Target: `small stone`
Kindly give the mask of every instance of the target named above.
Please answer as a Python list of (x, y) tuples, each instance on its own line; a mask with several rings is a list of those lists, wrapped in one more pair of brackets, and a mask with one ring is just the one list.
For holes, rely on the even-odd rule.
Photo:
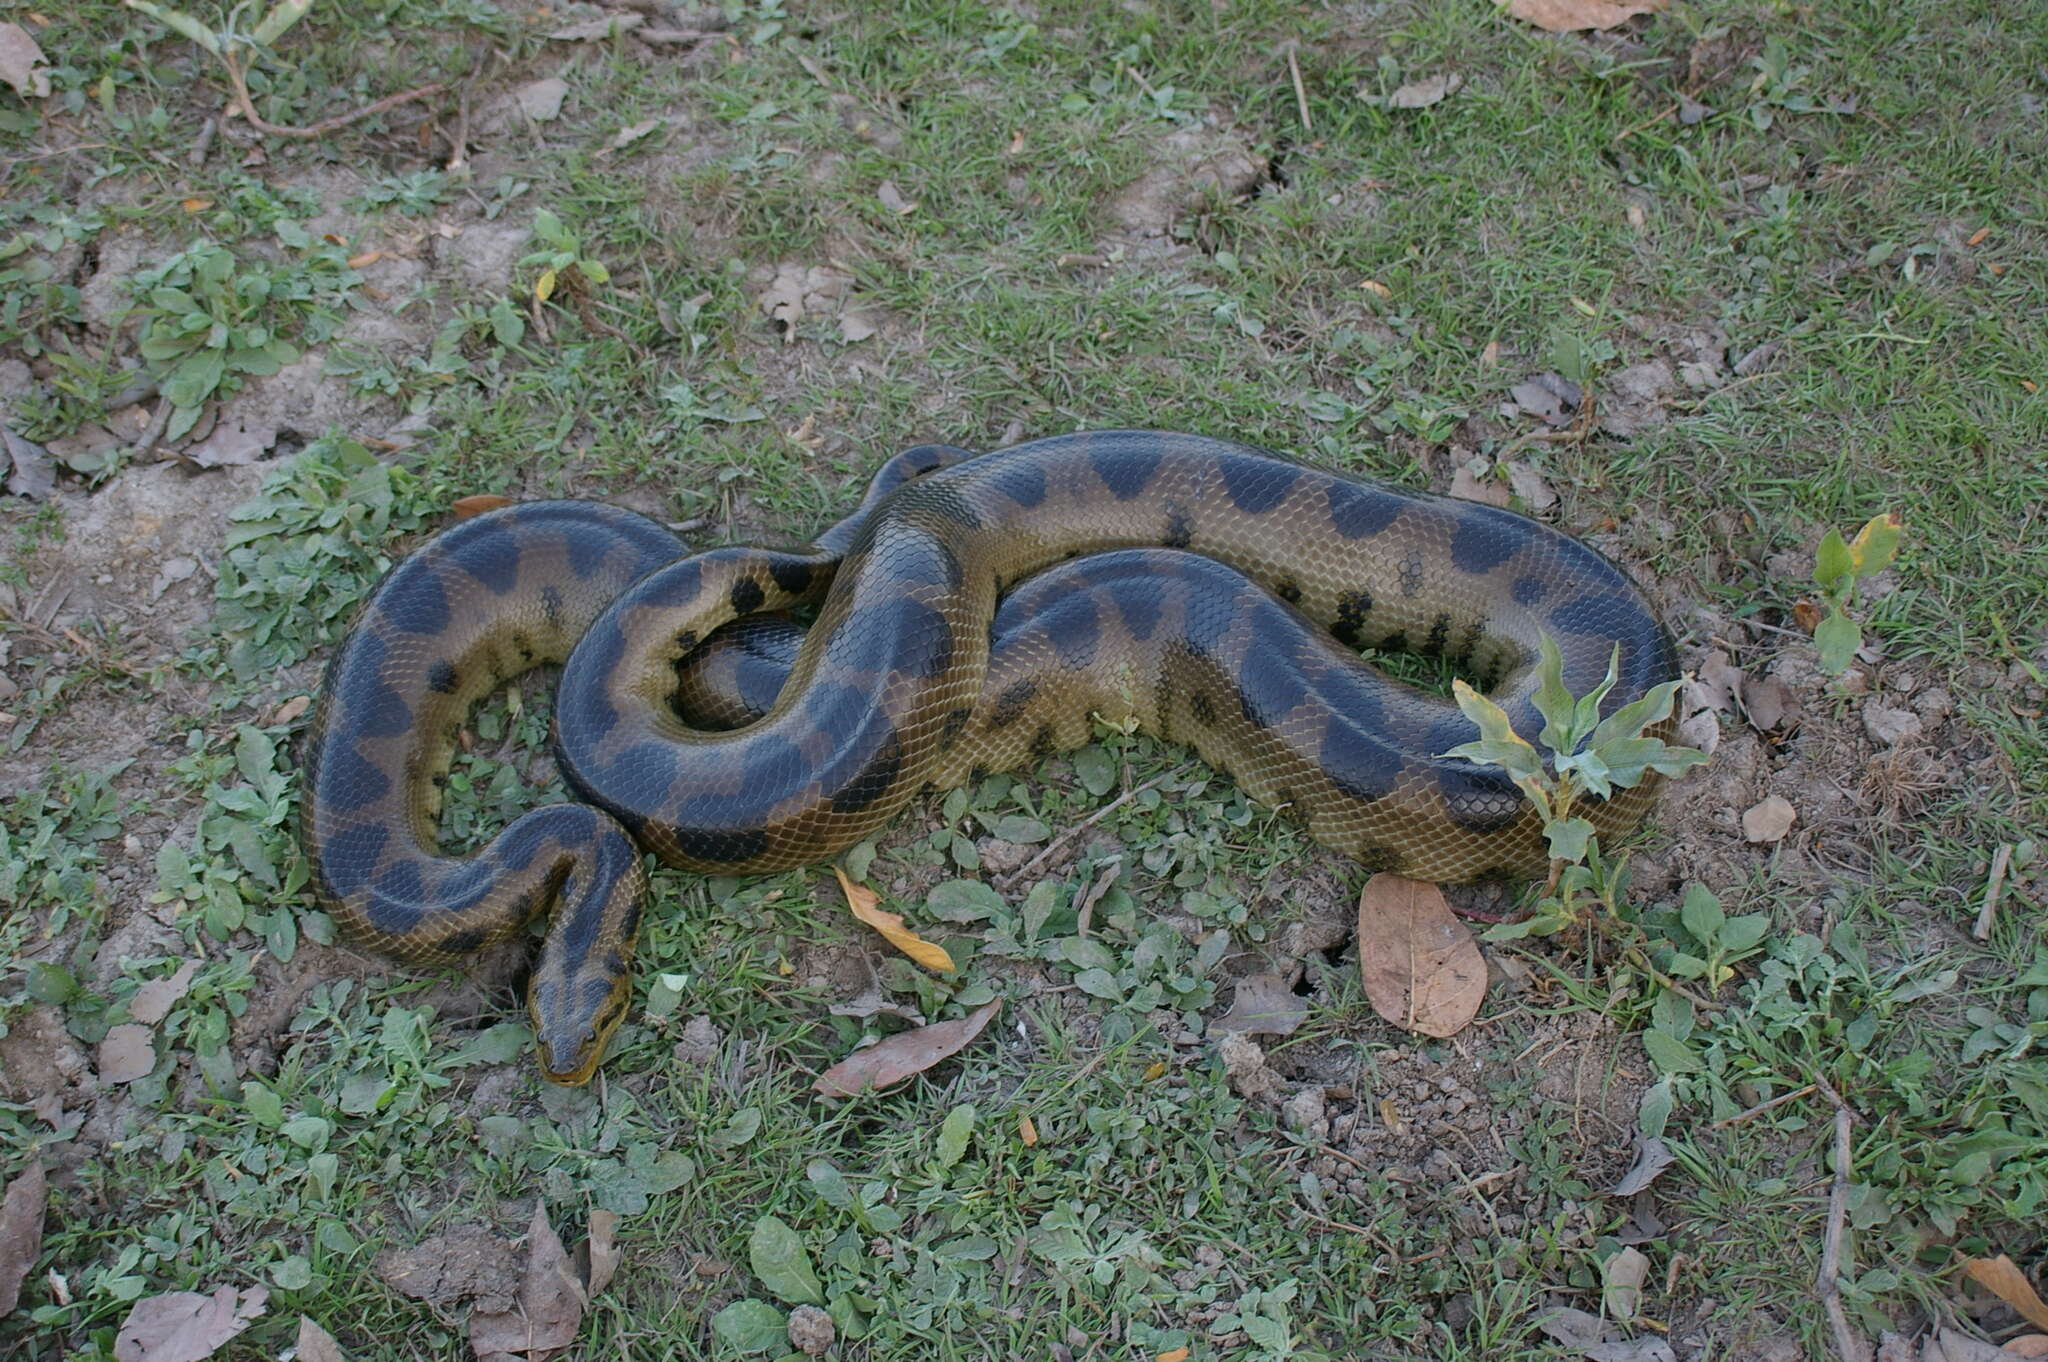
[(1779, 796), (1770, 796), (1747, 810), (1742, 817), (1744, 838), (1751, 843), (1774, 843), (1782, 840), (1790, 831), (1797, 819), (1797, 811), (1790, 802)]
[(790, 1345), (808, 1356), (816, 1357), (824, 1354), (835, 1341), (835, 1327), (830, 1315), (815, 1305), (799, 1305), (791, 1311), (787, 1327)]
[(1312, 1085), (1290, 1098), (1283, 1109), (1284, 1122), (1290, 1129), (1316, 1140), (1327, 1138), (1329, 1130), (1324, 1092), (1321, 1087)]
[(1866, 731), (1873, 741), (1885, 746), (1893, 746), (1904, 740), (1921, 736), (1924, 725), (1920, 717), (1909, 710), (1867, 701), (1862, 709), (1862, 719)]

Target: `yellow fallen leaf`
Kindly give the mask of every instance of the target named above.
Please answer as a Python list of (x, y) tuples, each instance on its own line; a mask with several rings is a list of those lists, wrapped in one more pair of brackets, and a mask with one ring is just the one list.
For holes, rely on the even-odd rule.
[(1970, 1259), (1965, 1264), (1965, 1271), (1973, 1279), (1993, 1292), (2031, 1323), (2039, 1327), (2048, 1328), (2048, 1308), (2021, 1269), (2006, 1254), (1990, 1259)]
[(541, 274), (534, 287), (534, 295), (537, 301), (545, 302), (552, 296), (557, 280), (557, 272), (553, 269), (548, 269)]
[(1190, 1349), (1186, 1347), (1179, 1347), (1156, 1355), (1155, 1362), (1184, 1362), (1190, 1355)]
[(957, 967), (943, 947), (927, 941), (905, 926), (902, 916), (879, 909), (879, 896), (875, 891), (854, 881), (836, 864), (833, 869), (853, 914), (859, 920), (875, 929), (896, 948), (920, 965), (940, 972), (953, 972)]
[(1162, 1061), (1154, 1061), (1144, 1073), (1142, 1081), (1151, 1082), (1165, 1075), (1168, 1066)]
[(1037, 1144), (1039, 1139), (1035, 1124), (1028, 1114), (1020, 1114), (1018, 1127), (1020, 1140), (1027, 1147), (1033, 1147)]

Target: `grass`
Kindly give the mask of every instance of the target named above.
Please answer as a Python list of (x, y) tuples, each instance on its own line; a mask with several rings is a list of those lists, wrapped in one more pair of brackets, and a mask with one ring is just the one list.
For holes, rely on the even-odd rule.
[[(2037, 882), (2017, 883), (1988, 941), (1969, 936), (1991, 849), (2048, 825), (2039, 677), (2047, 600), (2042, 175), (2037, 43), (1991, 3), (1807, 9), (1716, 0), (1643, 21), (1624, 42), (1538, 36), (1477, 3), (1395, 8), (1365, 19), (1289, 6), (735, 6), (705, 61), (614, 41), (555, 43), (519, 14), (424, 0), (317, 9), (250, 81), (267, 119), (305, 124), (429, 79), (471, 90), (473, 176), (400, 119), (297, 144), (185, 154), (223, 91), (190, 46), (115, 6), (84, 0), (37, 34), (57, 90), (35, 111), (0, 94), (0, 357), (44, 365), (9, 424), (42, 442), (100, 423), (146, 338), (184, 313), (159, 298), (112, 335), (84, 330), (78, 255), (142, 234), (138, 282), (211, 258), (281, 293), (208, 300), (231, 326), (279, 326), (381, 413), (425, 412), (431, 432), (397, 461), (324, 438), (235, 515), (209, 629), (127, 669), (0, 610), (13, 751), (49, 768), (0, 810), (6, 1043), (50, 1027), (88, 1059), (146, 982), (202, 962), (155, 1035), (150, 1074), (66, 1107), (85, 1132), (0, 1102), (1, 1174), (39, 1155), (59, 1170), (41, 1259), (1, 1337), (22, 1357), (101, 1359), (138, 1295), (262, 1283), (271, 1309), (225, 1356), (276, 1356), (305, 1312), (361, 1359), (457, 1355), (462, 1314), (405, 1299), (378, 1279), (376, 1255), (465, 1223), (518, 1233), (537, 1194), (572, 1240), (594, 1206), (622, 1213), (626, 1269), (584, 1319), (586, 1348), (626, 1356), (728, 1356), (758, 1313), (787, 1308), (748, 1246), (764, 1216), (790, 1226), (854, 1357), (1025, 1355), (1494, 1358), (1554, 1355), (1532, 1321), (1554, 1302), (1598, 1309), (1601, 1266), (1632, 1239), (1653, 1259), (1648, 1314), (1686, 1357), (1735, 1355), (1777, 1333), (1817, 1356), (1830, 1346), (1810, 1294), (1827, 1210), (1829, 1108), (1812, 1098), (1718, 1124), (1822, 1077), (1856, 1109), (1847, 1304), (1866, 1330), (1955, 1320), (1959, 1260), (1999, 1252), (2036, 1264), (2048, 1186), (2048, 980)], [(1827, 873), (1731, 845), (1721, 903), (1773, 926), (1711, 1012), (1558, 947), (1531, 949), (1470, 1038), (1418, 1047), (1374, 1018), (1351, 966), (1308, 951), (1309, 1021), (1267, 1050), (1296, 1086), (1352, 1087), (1363, 1130), (1418, 1106), (1410, 1076), (1460, 1074), (1501, 1134), (1426, 1175), (1364, 1145), (1361, 1168), (1232, 1083), (1200, 1033), (1233, 971), (1182, 936), (1278, 950), (1286, 922), (1345, 902), (1361, 879), (1175, 750), (1105, 732), (1091, 753), (924, 805), (879, 842), (867, 877), (965, 962), (950, 982), (874, 956), (816, 873), (733, 882), (658, 874), (634, 1010), (598, 1087), (567, 1093), (533, 1079), (507, 969), (467, 982), (332, 951), (290, 838), (290, 717), (360, 591), (460, 494), (636, 496), (713, 540), (793, 541), (840, 513), (885, 454), (925, 438), (978, 447), (1079, 426), (1155, 425), (1237, 436), (1416, 485), (1507, 443), (1506, 389), (1568, 354), (1590, 357), (1595, 386), (1701, 332), (1761, 364), (1670, 395), (1661, 427), (1517, 450), (1676, 599), (1785, 629), (1821, 532), (1896, 509), (1909, 529), (1893, 591), (1864, 608), (1890, 667), (1954, 692), (1957, 769), (1902, 814), (1839, 832), (1860, 870)], [(893, 1019), (831, 1015), (872, 972), (885, 998), (933, 1018), (1006, 997), (982, 1043), (901, 1093), (826, 1108), (808, 1078)], [(439, 219), (522, 225), (544, 207), (611, 277), (578, 305), (528, 306), (538, 263), (483, 291), (417, 234)], [(478, 713), (443, 826), (465, 844), (546, 793), (544, 687)], [(1037, 844), (1154, 776), (1065, 873), (1029, 894), (933, 901), (938, 882), (982, 878), (992, 832)], [(775, 267), (837, 262), (884, 328), (856, 346), (816, 313), (785, 344), (756, 299)], [(67, 545), (61, 512), (6, 500), (4, 585), (28, 602)], [(1655, 1232), (1599, 1188), (1634, 1126), (1659, 1129), (1678, 1160), (1654, 1188)], [(1632, 1119), (1549, 1097), (1540, 1059), (1571, 1038), (1598, 1091), (1657, 1095)], [(561, 119), (486, 130), (490, 99), (542, 75), (568, 82)], [(1156, 168), (1181, 205), (1158, 240), (1118, 232), (1119, 198)], [(1246, 196), (1177, 186), (1230, 145), (1266, 164)], [(112, 721), (136, 733), (134, 768), (79, 771), (71, 747)], [(412, 250), (425, 269), (395, 296), (342, 262), (367, 247)], [(1365, 99), (1449, 70), (1466, 84), (1441, 105), (1399, 112)], [(341, 309), (398, 316), (396, 347), (327, 339)], [(1122, 866), (1082, 937), (1075, 902), (1113, 853)], [(147, 830), (141, 876), (110, 877), (122, 825)], [(1641, 905), (1651, 932), (1688, 947), (1675, 896)], [(1855, 729), (1858, 700), (1831, 693), (1808, 723)], [(153, 893), (170, 935), (122, 935)], [(157, 706), (137, 678), (175, 674), (194, 686)], [(1760, 629), (1743, 662), (1808, 646)], [(335, 212), (345, 247), (290, 235)], [(1311, 128), (1297, 112), (1286, 44), (1295, 43)], [(693, 1016), (717, 1038), (677, 1054)]]

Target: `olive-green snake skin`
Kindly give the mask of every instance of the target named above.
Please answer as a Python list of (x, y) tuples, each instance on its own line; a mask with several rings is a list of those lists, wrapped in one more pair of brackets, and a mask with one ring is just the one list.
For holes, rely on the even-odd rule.
[[(1539, 638), (1555, 638), (1574, 694), (1593, 688), (1619, 644), (1621, 677), (1605, 701), (1609, 713), (1677, 674), (1671, 640), (1634, 584), (1600, 553), (1521, 515), (1326, 473), (1238, 443), (1180, 434), (1115, 431), (1054, 436), (983, 456), (926, 446), (892, 460), (857, 513), (801, 552), (729, 547), (695, 554), (651, 520), (592, 502), (520, 504), (453, 525), (396, 566), (378, 587), (331, 664), (306, 747), (302, 833), (318, 893), (356, 939), (412, 961), (460, 962), (553, 909), (528, 996), (544, 1073), (561, 1083), (587, 1080), (630, 999), (630, 960), (645, 889), (642, 848), (678, 867), (731, 874), (819, 863), (885, 825), (913, 797), (1086, 743), (1095, 717), (1190, 745), (1252, 795), (1298, 818), (1317, 841), (1376, 868), (1441, 882), (1540, 870), (1547, 859), (1536, 812), (1500, 772), (1439, 755), (1477, 735), (1451, 702), (1393, 681), (1357, 657), (1354, 644), (1445, 657), (1484, 683), (1527, 739), (1542, 728), (1532, 703)], [(534, 809), (469, 859), (437, 852), (439, 789), (468, 708), (521, 670), (565, 660), (555, 710), (557, 761), (580, 802)], [(1653, 798), (1651, 781), (1582, 810), (1604, 839), (1636, 825)], [(747, 618), (810, 606), (817, 618), (800, 640), (787, 622)]]

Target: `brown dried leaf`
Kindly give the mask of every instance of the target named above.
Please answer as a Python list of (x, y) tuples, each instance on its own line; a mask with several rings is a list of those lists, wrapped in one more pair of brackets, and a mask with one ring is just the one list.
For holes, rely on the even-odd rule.
[(451, 506), (451, 511), (457, 520), (472, 518), (487, 512), (515, 504), (513, 498), (497, 494), (475, 494), (457, 499)]
[(32, 1160), (6, 1187), (4, 1201), (0, 1201), (0, 1319), (12, 1312), (19, 1301), (21, 1287), (40, 1252), (47, 1196), (46, 1176), (40, 1161)]
[(544, 1201), (536, 1204), (527, 1238), (528, 1256), (517, 1299), (508, 1310), (499, 1311), (472, 1310), (469, 1325), (470, 1346), (479, 1362), (544, 1362), (570, 1346), (575, 1340), (586, 1298), (569, 1257), (547, 1218)]
[(1510, 15), (1550, 32), (1565, 32), (1590, 29), (1604, 30), (1615, 27), (1639, 15), (1661, 11), (1668, 6), (1669, 0), (1509, 0), (1507, 10)]
[(1369, 999), (1380, 1016), (1406, 1030), (1439, 1038), (1451, 1036), (1468, 1024), (1484, 999), (1487, 975), (1484, 960), (1470, 932), (1455, 917), (1438, 887), (1382, 872), (1369, 879), (1360, 896), (1358, 937), (1363, 983)]
[(1942, 1328), (1923, 1339), (1920, 1362), (2006, 1362), (2008, 1354), (1996, 1346), (1953, 1330)]
[(295, 1350), (297, 1362), (346, 1362), (345, 1355), (332, 1335), (321, 1326), (308, 1317), (301, 1315)]
[(2048, 1358), (2048, 1334), (2033, 1334), (2007, 1340), (2003, 1347), (2002, 1351), (2010, 1356), (2031, 1359)]
[(1481, 476), (1473, 471), (1469, 462), (1458, 466), (1453, 475), (1448, 494), (1455, 498), (1503, 508), (1508, 507), (1512, 499), (1511, 489), (1496, 478)]
[(1751, 724), (1760, 732), (1769, 732), (1778, 728), (1791, 716), (1797, 713), (1798, 707), (1791, 689), (1775, 677), (1765, 677), (1749, 682), (1743, 689), (1743, 706)]
[(1209, 1029), (1212, 1034), (1235, 1032), (1248, 1035), (1288, 1035), (1297, 1030), (1307, 1016), (1307, 1001), (1293, 991), (1288, 979), (1279, 974), (1269, 972), (1244, 977), (1237, 980), (1231, 1007), (1225, 1015), (1212, 1023)]
[(1399, 86), (1387, 99), (1387, 108), (1398, 110), (1420, 109), (1439, 103), (1462, 87), (1464, 81), (1462, 75), (1445, 73)]
[(886, 1089), (941, 1062), (968, 1045), (1000, 1010), (1002, 999), (993, 999), (965, 1018), (950, 1020), (890, 1036), (874, 1046), (857, 1051), (819, 1076), (812, 1088), (822, 1096), (851, 1097), (871, 1088)]
[(173, 1292), (136, 1301), (114, 1341), (116, 1362), (202, 1362), (261, 1315), (268, 1296), (267, 1288), (255, 1287), (240, 1291), (224, 1285), (209, 1296), (191, 1292)]
[(126, 1084), (149, 1074), (156, 1064), (152, 1029), (146, 1026), (129, 1023), (112, 1027), (100, 1043), (97, 1066), (101, 1082)]
[(795, 342), (797, 325), (805, 314), (805, 271), (801, 265), (786, 264), (780, 267), (760, 296), (760, 308), (779, 328), (785, 345)]
[(1810, 600), (1803, 599), (1794, 603), (1792, 608), (1795, 624), (1802, 630), (1810, 634), (1816, 629), (1824, 617), (1822, 609)]
[(200, 962), (188, 959), (169, 978), (149, 980), (140, 986), (129, 1003), (129, 1016), (134, 1021), (151, 1027), (162, 1021), (172, 1007), (189, 989)]
[(846, 897), (850, 910), (857, 919), (875, 929), (900, 951), (925, 968), (945, 972), (952, 972), (957, 967), (943, 947), (927, 941), (905, 926), (902, 916), (879, 909), (879, 896), (871, 889), (854, 881), (836, 864), (833, 870)]
[(1521, 459), (1509, 460), (1504, 466), (1508, 473), (1509, 485), (1515, 495), (1521, 498), (1531, 512), (1541, 512), (1554, 507), (1560, 498), (1534, 467)]
[(1965, 1262), (1965, 1271), (1971, 1278), (1997, 1295), (2028, 1321), (2038, 1327), (2048, 1328), (2048, 1308), (2024, 1273), (2006, 1254), (1989, 1259), (1979, 1258)]
[(48, 497), (55, 490), (56, 468), (45, 447), (18, 435), (0, 422), (0, 473), (5, 475), (5, 489), (9, 494), (34, 500)]
[(1660, 1137), (1639, 1137), (1635, 1163), (1605, 1195), (1612, 1196), (1630, 1196), (1647, 1188), (1675, 1159), (1675, 1155)]
[(16, 23), (0, 23), (0, 78), (24, 98), (45, 98), (52, 92), (45, 56), (39, 46), (28, 32)]
[(1742, 817), (1743, 834), (1748, 842), (1761, 844), (1778, 842), (1788, 835), (1797, 820), (1797, 811), (1791, 803), (1782, 797), (1773, 795), (1746, 810)]
[(1649, 1259), (1636, 1248), (1628, 1247), (1608, 1259), (1602, 1268), (1604, 1283), (1602, 1300), (1606, 1314), (1612, 1319), (1624, 1321), (1634, 1318), (1639, 1309), (1643, 1285), (1647, 1278), (1650, 1266)]
[(616, 1230), (619, 1218), (617, 1213), (602, 1209), (593, 1209), (590, 1214), (588, 1240), (579, 1249), (578, 1258), (586, 1296), (592, 1298), (602, 1293), (614, 1276), (622, 1260), (622, 1252), (616, 1242)]

